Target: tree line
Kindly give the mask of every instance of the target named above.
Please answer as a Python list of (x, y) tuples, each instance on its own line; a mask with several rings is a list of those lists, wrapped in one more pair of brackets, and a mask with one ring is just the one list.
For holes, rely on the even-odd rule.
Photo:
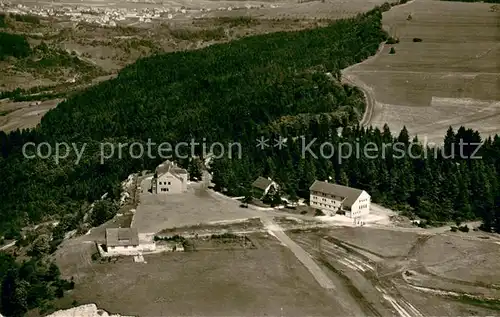
[[(417, 136), (411, 138), (404, 127), (395, 138), (386, 124), (382, 130), (375, 128), (345, 127), (339, 136), (336, 127), (326, 121), (311, 121), (306, 130), (296, 126), (287, 126), (278, 131), (268, 132), (267, 137), (272, 140), (279, 136), (287, 138), (287, 145), (281, 149), (273, 148), (262, 150), (248, 147), (243, 160), (222, 159), (215, 161), (213, 167), (215, 188), (235, 196), (245, 196), (249, 194), (250, 185), (257, 176), (270, 177), (282, 186), (282, 194), (292, 198), (309, 198), (309, 187), (316, 179), (329, 181), (366, 190), (371, 194), (374, 202), (399, 211), (413, 219), (418, 218), (426, 220), (429, 225), (452, 221), (458, 222), (474, 219), (483, 219), (483, 230), (500, 232), (500, 136), (482, 140), (478, 132), (462, 127), (455, 131), (449, 128), (442, 147), (433, 147), (420, 143)], [(335, 152), (324, 150), (324, 144), (333, 144)], [(346, 144), (350, 144), (353, 152), (350, 156)], [(361, 156), (354, 153), (357, 145), (360, 149)], [(369, 147), (375, 150), (368, 152), (362, 150)], [(309, 148), (310, 140), (316, 140)]]
[(26, 37), (22, 35), (12, 34), (4, 32), (0, 32), (0, 60), (3, 60), (8, 57), (12, 56), (18, 58), (26, 57), (30, 55), (31, 51), (30, 45), (27, 41)]
[[(332, 179), (370, 190), (375, 201), (434, 222), (462, 218), (486, 217), (486, 206), (476, 201), (477, 193), (472, 191), (490, 184), (493, 190), (487, 194), (491, 206), (496, 206), (498, 186), (492, 177), (497, 176), (498, 163), (491, 154), (497, 150), (497, 138), (486, 140), (487, 159), (466, 162), (438, 159), (413, 160), (407, 157), (393, 162), (390, 158), (379, 159), (351, 158), (342, 163), (331, 160), (297, 159), (297, 143), (281, 152), (257, 152), (254, 141), (262, 135), (289, 136), (289, 141), (300, 136), (338, 143), (350, 139), (353, 132), (364, 143), (371, 141), (392, 141), (389, 129), (349, 129), (356, 125), (364, 110), (363, 94), (357, 88), (340, 84), (340, 70), (375, 53), (379, 43), (387, 39), (387, 34), (381, 28), (381, 8), (353, 18), (334, 22), (327, 27), (295, 32), (282, 32), (251, 37), (194, 51), (171, 53), (142, 59), (124, 69), (116, 78), (74, 95), (46, 115), (37, 129), (12, 132), (8, 135), (0, 132), (1, 151), (0, 164), (2, 175), (0, 185), (10, 190), (0, 192), (2, 201), (0, 231), (12, 236), (22, 226), (52, 218), (81, 217), (82, 208), (108, 191), (110, 199), (119, 198), (120, 182), (132, 172), (154, 168), (163, 159), (114, 157), (101, 164), (98, 155), (100, 142), (146, 142), (149, 138), (158, 144), (165, 141), (175, 144), (193, 139), (209, 142), (238, 141), (244, 148), (243, 160), (220, 159), (214, 165), (214, 178), (220, 187), (239, 195), (257, 175), (272, 176), (284, 184), (294, 184), (289, 194), (307, 197), (307, 189), (314, 179)], [(59, 163), (41, 158), (25, 159), (20, 150), (25, 142), (63, 142), (86, 143), (86, 151), (77, 166), (74, 154)], [(450, 179), (455, 179), (464, 176), (459, 198), (455, 188), (450, 189), (453, 195), (442, 191)], [(479, 133), (461, 129), (447, 138), (480, 140)], [(478, 179), (477, 168), (489, 176), (483, 185), (470, 183)], [(72, 218), (66, 222), (69, 229), (79, 223)], [(344, 127), (341, 140), (337, 136), (337, 129)]]
[[(238, 141), (244, 148), (243, 160), (220, 159), (214, 165), (214, 177), (220, 189), (227, 188), (231, 193), (240, 194), (251, 180), (260, 175), (275, 177), (284, 184), (296, 184), (289, 190), (290, 194), (307, 197), (307, 189), (314, 179), (333, 179), (369, 190), (378, 202), (433, 221), (442, 221), (459, 218), (485, 217), (484, 206), (480, 208), (471, 190), (484, 187), (478, 184), (470, 184), (473, 178), (471, 173), (478, 168), (490, 177), (498, 175), (498, 164), (488, 151), (484, 160), (449, 166), (451, 160), (429, 158), (415, 161), (407, 157), (394, 162), (389, 158), (372, 160), (351, 158), (342, 163), (331, 160), (296, 159), (298, 143), (280, 152), (258, 152), (254, 141), (262, 135), (290, 136), (289, 141), (300, 136), (337, 143), (350, 140), (352, 131), (364, 143), (371, 141), (392, 141), (389, 129), (350, 130), (349, 126), (355, 126), (364, 111), (363, 95), (357, 88), (340, 84), (340, 70), (350, 64), (360, 61), (376, 51), (379, 43), (388, 37), (381, 27), (381, 9), (376, 9), (351, 19), (334, 22), (328, 27), (296, 32), (282, 32), (245, 38), (234, 42), (216, 45), (201, 50), (166, 54), (142, 59), (124, 69), (117, 78), (97, 85), (68, 99), (46, 115), (38, 129), (12, 132), (8, 135), (0, 132), (1, 151), (0, 164), (2, 172), (1, 186), (10, 190), (0, 192), (0, 213), (5, 220), (0, 223), (0, 231), (12, 235), (22, 226), (52, 218), (82, 217), (81, 209), (108, 191), (110, 199), (119, 198), (120, 182), (132, 172), (154, 168), (162, 159), (114, 157), (101, 164), (98, 155), (100, 142), (146, 142), (149, 138), (158, 144), (165, 141), (175, 144), (193, 139), (209, 142)], [(63, 142), (74, 142), (78, 145), (86, 144), (86, 151), (77, 166), (73, 154), (61, 162), (38, 158), (26, 160), (20, 150), (25, 142)], [(468, 188), (461, 188), (462, 205), (455, 205), (459, 194), (447, 195), (448, 199), (441, 199), (443, 185), (462, 175)], [(447, 138), (480, 140), (479, 133), (461, 129)], [(491, 178), (490, 183), (495, 190), (488, 194), (494, 207), (498, 186)], [(496, 137), (483, 147), (497, 149)], [(78, 220), (71, 218), (66, 222), (69, 229), (78, 224)], [(341, 140), (337, 136), (337, 128), (345, 127)], [(422, 171), (429, 173), (422, 180)]]
[(50, 302), (54, 299), (64, 297), (64, 291), (74, 288), (74, 282), (61, 279), (59, 268), (52, 262), (38, 258), (32, 258), (21, 263), (16, 262), (14, 257), (9, 254), (0, 252), (0, 311), (4, 316), (15, 317), (19, 317), (24, 316), (28, 309), (39, 308), (42, 314), (52, 309)]

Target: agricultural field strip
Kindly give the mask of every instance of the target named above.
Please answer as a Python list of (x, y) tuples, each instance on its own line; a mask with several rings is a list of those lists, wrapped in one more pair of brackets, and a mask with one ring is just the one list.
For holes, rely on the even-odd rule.
[(420, 71), (398, 70), (356, 70), (354, 69), (349, 71), (351, 73), (356, 73), (360, 74), (367, 73), (385, 73), (408, 74), (423, 74), (425, 75), (434, 74), (446, 76), (453, 75), (462, 75), (466, 76), (481, 75), (487, 75), (500, 76), (500, 72), (474, 72), (452, 71)]

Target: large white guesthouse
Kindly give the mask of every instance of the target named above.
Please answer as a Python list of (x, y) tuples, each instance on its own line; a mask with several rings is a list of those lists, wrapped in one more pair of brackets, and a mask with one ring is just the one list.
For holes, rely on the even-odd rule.
[(177, 166), (174, 162), (167, 160), (156, 168), (155, 173), (151, 182), (151, 192), (155, 194), (174, 194), (183, 193), (187, 191), (188, 176), (188, 172), (184, 169)]
[(359, 218), (368, 214), (370, 209), (371, 196), (366, 191), (336, 184), (316, 180), (310, 188), (310, 206), (322, 210), (327, 215), (331, 216), (335, 214), (340, 210), (344, 212), (347, 217), (354, 218)]

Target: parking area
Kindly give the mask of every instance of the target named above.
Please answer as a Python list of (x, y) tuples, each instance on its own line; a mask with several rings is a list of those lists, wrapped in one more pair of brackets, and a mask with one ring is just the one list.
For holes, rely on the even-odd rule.
[(252, 214), (248, 209), (240, 208), (234, 202), (221, 199), (214, 199), (210, 194), (205, 191), (196, 183), (192, 183), (188, 185), (188, 192), (180, 194), (151, 194), (148, 190), (150, 187), (151, 177), (146, 177), (141, 180), (141, 191), (139, 197), (139, 204), (135, 213), (131, 226), (137, 228), (140, 233), (155, 233), (164, 229), (188, 226), (216, 221), (233, 220), (251, 218)]

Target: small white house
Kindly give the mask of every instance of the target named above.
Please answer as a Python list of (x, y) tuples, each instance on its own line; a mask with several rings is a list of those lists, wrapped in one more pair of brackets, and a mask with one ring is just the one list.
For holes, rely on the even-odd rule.
[(315, 181), (310, 188), (310, 206), (322, 210), (327, 215), (333, 215), (340, 210), (344, 211), (346, 216), (352, 218), (359, 218), (368, 214), (370, 209), (371, 197), (366, 191), (336, 184), (320, 181)]
[(188, 176), (188, 172), (186, 170), (179, 167), (173, 162), (168, 160), (156, 168), (155, 174), (151, 182), (151, 192), (155, 194), (175, 194), (182, 193), (187, 191)]
[(109, 256), (120, 255), (136, 255), (140, 253), (139, 241), (138, 232), (136, 228), (107, 228), (106, 231), (106, 251)]
[(256, 198), (261, 198), (268, 194), (268, 193), (272, 193), (278, 190), (279, 189), (279, 185), (275, 182), (269, 178), (259, 177), (252, 183), (252, 187), (254, 191)]

